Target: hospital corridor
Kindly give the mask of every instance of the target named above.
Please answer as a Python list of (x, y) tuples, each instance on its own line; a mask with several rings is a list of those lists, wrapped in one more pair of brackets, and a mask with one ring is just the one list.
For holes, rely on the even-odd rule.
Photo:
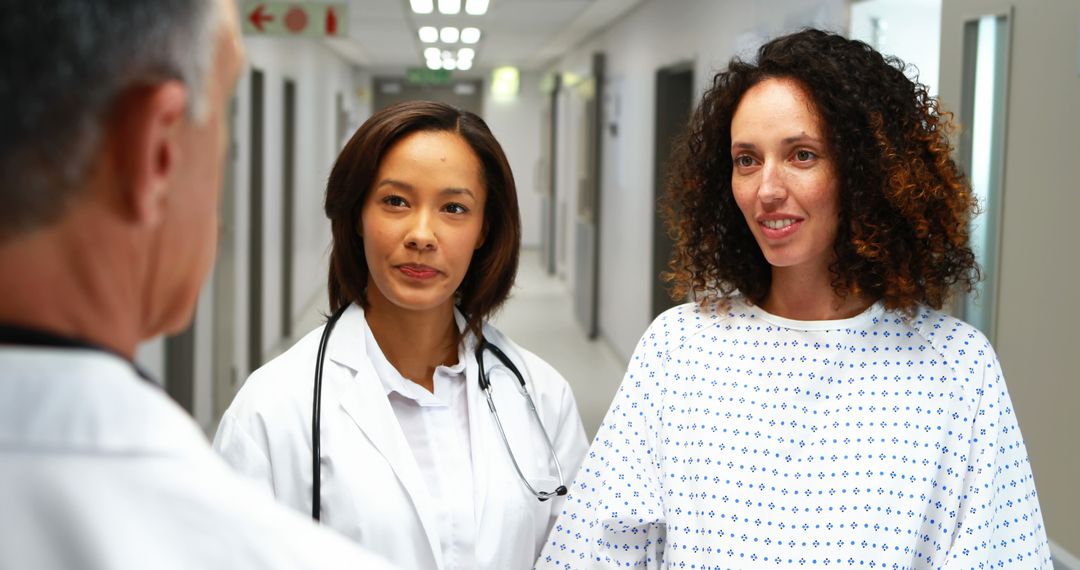
[[(818, 565), (889, 568), (1080, 568), (1080, 256), (1073, 236), (1080, 207), (1080, 1), (1055, 0), (192, 0), (220, 7), (237, 30), (235, 88), (216, 112), (225, 135), (220, 172), (206, 165), (197, 179), (220, 178), (215, 250), (186, 329), (137, 342), (135, 369), (192, 418), (215, 454), (261, 492), (402, 568), (794, 568)], [(822, 289), (836, 301), (824, 314), (780, 301), (810, 299)], [(100, 259), (136, 258), (167, 276), (172, 257), (104, 255)], [(184, 219), (210, 221), (209, 211), (194, 210)]]

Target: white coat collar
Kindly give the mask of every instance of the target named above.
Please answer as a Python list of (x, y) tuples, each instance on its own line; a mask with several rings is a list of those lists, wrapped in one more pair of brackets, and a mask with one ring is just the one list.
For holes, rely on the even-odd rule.
[(365, 339), (367, 324), (362, 308), (352, 304), (344, 313), (330, 336), (327, 348), (327, 359), (349, 368), (354, 378), (344, 386), (339, 395), (341, 407), (387, 461), (406, 490), (421, 522), (437, 567), (443, 569), (442, 551), (437, 530), (437, 515), (431, 507), (433, 500), (408, 443), (387, 398), (366, 350)]
[[(327, 359), (351, 369), (354, 379), (340, 395), (341, 407), (387, 460), (409, 495), (421, 521), (437, 566), (443, 569), (442, 552), (437, 531), (437, 515), (430, 507), (432, 499), (417, 464), (367, 353), (365, 339), (368, 329), (363, 309), (354, 305), (348, 308), (337, 323), (327, 347)], [(474, 336), (466, 338), (465, 361), (466, 383), (474, 479), (476, 523), (479, 533), (484, 527), (483, 515), (489, 493), (499, 493), (503, 490), (490, 488), (488, 471), (481, 466), (491, 465), (492, 455), (506, 453), (489, 413), (485, 396), (479, 386)], [(484, 337), (503, 350), (514, 362), (524, 375), (527, 382), (531, 380), (530, 372), (517, 346), (493, 327), (484, 324)], [(489, 377), (510, 372), (493, 356), (485, 355)], [(464, 317), (455, 310), (455, 317), (460, 328), (464, 329)]]
[(200, 454), (205, 446), (205, 437), (192, 419), (159, 389), (137, 376), (130, 363), (119, 357), (101, 351), (61, 348), (0, 347), (0, 446), (25, 446), (62, 452), (129, 454)]

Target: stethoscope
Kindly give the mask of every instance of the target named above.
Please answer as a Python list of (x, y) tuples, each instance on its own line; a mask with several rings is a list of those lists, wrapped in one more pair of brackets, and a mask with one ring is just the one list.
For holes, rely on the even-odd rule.
[[(525, 381), (519, 370), (501, 349), (483, 338), (478, 344), (475, 353), (479, 371), (479, 384), (485, 395), (489, 409), (508, 455), (519, 478), (529, 491), (541, 502), (556, 496), (565, 496), (567, 492), (560, 463), (549, 435), (541, 420), (533, 400), (527, 389)], [(545, 442), (556, 469), (559, 485), (554, 491), (539, 491), (532, 486), (522, 471), (507, 438), (493, 399), (491, 385), (484, 367), (484, 350), (491, 352), (506, 368), (511, 371), (518, 381), (520, 393), (524, 398), (544, 437)], [(320, 520), (321, 482), (321, 459), (320, 440), (322, 378), (326, 349), (332, 329), (349, 305), (346, 304), (333, 313), (325, 325), (317, 352), (314, 385), (312, 421), (312, 465), (313, 477), (312, 500), (312, 517), (316, 520)]]

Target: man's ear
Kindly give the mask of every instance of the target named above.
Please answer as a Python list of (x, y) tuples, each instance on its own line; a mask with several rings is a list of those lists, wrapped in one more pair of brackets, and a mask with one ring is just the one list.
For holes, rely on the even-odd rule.
[(141, 225), (156, 225), (164, 215), (166, 193), (179, 165), (182, 129), (187, 117), (187, 88), (180, 81), (168, 81), (151, 86), (133, 89), (121, 98), (111, 118), (110, 127), (110, 140), (120, 188), (122, 207), (133, 223)]

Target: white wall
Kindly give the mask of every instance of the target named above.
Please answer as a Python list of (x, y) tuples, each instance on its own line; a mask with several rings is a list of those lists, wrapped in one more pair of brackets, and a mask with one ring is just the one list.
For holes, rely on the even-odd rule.
[[(617, 148), (605, 149), (605, 164), (617, 156), (617, 164), (605, 165), (605, 175), (602, 181), (600, 333), (627, 359), (650, 321), (652, 224), (653, 220), (653, 149), (655, 74), (659, 68), (686, 61), (694, 62), (695, 84), (699, 93), (735, 52), (755, 50), (763, 39), (809, 25), (842, 31), (847, 18), (846, 0), (780, 0), (748, 3), (731, 0), (648, 0), (588, 42), (576, 48), (556, 63), (552, 71), (588, 74), (593, 52), (601, 51), (607, 54), (608, 87), (618, 89), (620, 109)], [(567, 161), (562, 159), (559, 177), (569, 177)], [(559, 143), (577, 139), (560, 134)]]
[[(851, 7), (850, 37), (866, 42), (882, 53), (899, 57), (907, 64), (916, 67), (919, 81), (927, 86), (931, 95), (937, 95), (939, 73), (941, 0), (866, 0), (853, 3)], [(871, 19), (877, 19), (882, 27), (875, 35)]]
[(487, 93), (484, 97), (484, 118), (506, 154), (514, 174), (522, 223), (522, 247), (536, 247), (540, 246), (541, 206), (538, 165), (541, 149), (540, 133), (543, 96), (540, 91), (540, 73), (522, 73), (520, 80), (520, 91), (516, 97), (505, 101), (495, 100)]
[(966, 19), (1014, 8), (1007, 112), (999, 288), (996, 345), (1029, 453), (1049, 538), (1075, 555), (1080, 553), (1080, 495), (1075, 490), (1080, 477), (1080, 413), (1080, 377), (1076, 363), (1080, 306), (1075, 293), (1080, 276), (1074, 244), (1075, 215), (1080, 209), (1080, 188), (1076, 174), (1077, 134), (1080, 128), (1080, 4), (1074, 0), (1044, 0), (1013, 3), (983, 0), (943, 0), (940, 95), (948, 110), (960, 110), (963, 23)]
[(322, 211), (326, 181), (341, 142), (336, 140), (336, 93), (343, 93), (346, 107), (353, 109), (355, 115), (360, 105), (356, 100), (353, 67), (319, 41), (247, 37), (245, 43), (248, 51), (249, 69), (238, 86), (239, 104), (236, 136), (240, 146), (236, 170), (236, 276), (237, 353), (243, 378), (246, 374), (246, 346), (249, 253), (250, 151), (251, 99), (250, 68), (264, 72), (263, 277), (262, 338), (257, 340), (266, 353), (281, 341), (282, 199), (283, 186), (282, 173), (284, 80), (289, 79), (296, 82), (295, 197), (293, 275), (293, 318), (297, 317), (308, 301), (324, 292), (330, 237), (329, 224)]

